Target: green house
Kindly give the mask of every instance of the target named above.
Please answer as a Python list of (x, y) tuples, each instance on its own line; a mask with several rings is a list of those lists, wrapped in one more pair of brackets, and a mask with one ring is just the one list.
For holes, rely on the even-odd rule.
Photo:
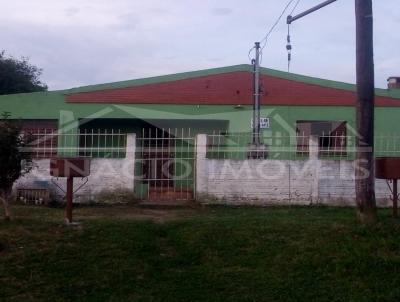
[[(140, 79), (81, 87), (64, 90), (0, 96), (0, 111), (8, 111), (13, 119), (19, 119), (23, 128), (37, 137), (34, 154), (40, 159), (63, 155), (74, 156), (88, 156), (94, 158), (125, 158), (127, 146), (126, 134), (136, 134), (136, 154), (142, 161), (135, 164), (135, 174), (141, 175), (142, 179), (136, 187), (146, 191), (152, 186), (194, 187), (193, 174), (177, 181), (174, 176), (159, 178), (157, 174), (167, 160), (173, 157), (175, 162), (170, 174), (176, 175), (185, 170), (177, 159), (195, 159), (195, 139), (197, 134), (208, 134), (207, 158), (219, 158), (246, 159), (248, 146), (251, 142), (252, 116), (252, 90), (253, 68), (250, 64), (233, 66)], [(286, 159), (301, 160), (308, 157), (310, 136), (317, 137), (321, 156), (333, 159), (351, 159), (354, 153), (356, 89), (354, 85), (261, 68), (261, 140), (266, 147), (269, 159)], [(397, 123), (400, 116), (400, 79), (394, 77), (389, 79), (388, 89), (376, 89), (375, 127), (376, 155), (397, 155), (400, 149), (400, 128)]]

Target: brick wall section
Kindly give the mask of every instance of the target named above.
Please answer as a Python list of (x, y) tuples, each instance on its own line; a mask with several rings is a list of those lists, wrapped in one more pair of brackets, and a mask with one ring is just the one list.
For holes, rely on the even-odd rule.
[[(234, 72), (193, 78), (181, 80), (123, 88), (73, 94), (66, 97), (68, 103), (111, 103), (134, 104), (185, 104), (200, 105), (204, 104), (225, 105), (249, 105), (252, 101), (252, 73), (243, 71)], [(264, 92), (262, 99), (262, 105), (293, 105), (326, 106), (354, 106), (356, 97), (354, 92), (295, 81), (270, 76), (262, 75), (261, 79)], [(388, 106), (399, 107), (400, 103), (398, 100), (385, 97), (376, 97), (376, 106)]]

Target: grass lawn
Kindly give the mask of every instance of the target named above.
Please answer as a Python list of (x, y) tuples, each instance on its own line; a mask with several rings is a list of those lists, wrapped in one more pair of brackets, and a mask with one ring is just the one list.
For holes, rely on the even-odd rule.
[(62, 224), (63, 210), (31, 206), (13, 206), (15, 220), (9, 223), (0, 221), (0, 301), (235, 301), (400, 301), (400, 222), (392, 219), (389, 211), (380, 211), (380, 223), (372, 228), (356, 225), (354, 210), (321, 207), (235, 208), (218, 207), (189, 210), (151, 211), (131, 207), (81, 208), (75, 210), (76, 217), (83, 223), (78, 227), (67, 227)]

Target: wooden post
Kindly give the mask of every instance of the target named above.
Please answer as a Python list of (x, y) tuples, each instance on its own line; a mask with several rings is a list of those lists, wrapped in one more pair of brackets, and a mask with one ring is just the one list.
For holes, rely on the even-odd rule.
[(376, 221), (375, 181), (373, 152), (374, 148), (374, 100), (375, 96), (374, 77), (373, 46), (373, 21), (372, 0), (355, 0), (356, 28), (356, 48), (357, 88), (356, 119), (357, 123), (356, 156), (357, 163), (355, 187), (358, 217), (362, 223), (370, 223)]
[(66, 200), (65, 214), (66, 222), (68, 223), (72, 223), (72, 218), (73, 200), (73, 177), (69, 176), (67, 179), (67, 183)]
[(397, 183), (398, 183), (397, 179), (393, 179), (393, 217), (397, 218), (398, 216), (398, 192)]

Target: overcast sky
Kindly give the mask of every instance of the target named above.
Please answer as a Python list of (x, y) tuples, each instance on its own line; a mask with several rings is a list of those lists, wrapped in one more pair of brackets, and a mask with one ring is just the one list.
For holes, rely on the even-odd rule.
[[(42, 78), (51, 90), (195, 70), (249, 63), (248, 52), (255, 41), (261, 40), (282, 11), (286, 1), (275, 0), (146, 0), (1, 0), (0, 35), (1, 49), (16, 57), (27, 56), (33, 64), (43, 68)], [(346, 82), (355, 82), (355, 47), (354, 0), (338, 0), (337, 2), (293, 24), (291, 28), (293, 49), (293, 58), (291, 72)], [(387, 76), (400, 75), (400, 36), (398, 32), (400, 25), (399, 0), (374, 0), (376, 85), (385, 88)], [(270, 38), (264, 52), (262, 66), (287, 71), (286, 34), (286, 14)], [(295, 12), (300, 12), (323, 1), (321, 0), (302, 0)]]

